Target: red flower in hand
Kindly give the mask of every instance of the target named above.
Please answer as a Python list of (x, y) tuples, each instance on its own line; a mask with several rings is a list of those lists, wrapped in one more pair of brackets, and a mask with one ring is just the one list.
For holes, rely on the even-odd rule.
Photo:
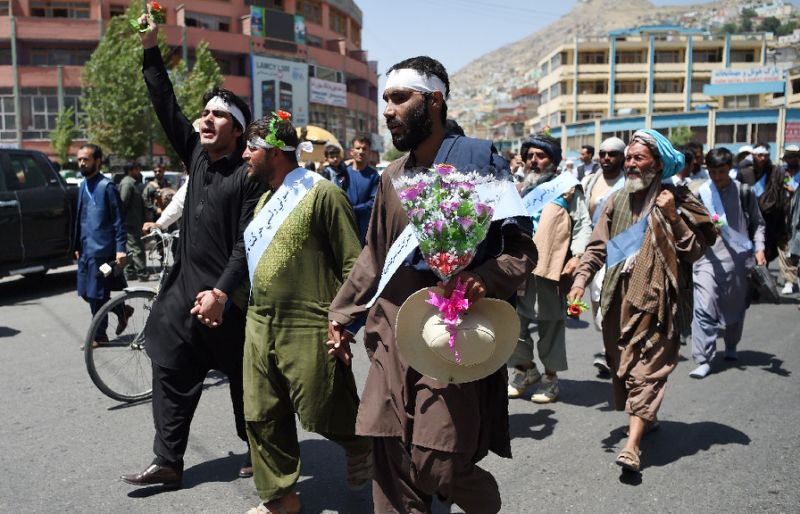
[(277, 116), (282, 120), (285, 121), (291, 118), (291, 114), (285, 111), (280, 110), (277, 112)]
[(569, 302), (567, 306), (567, 315), (575, 319), (579, 318), (582, 313), (588, 310), (589, 306), (582, 301), (578, 300), (574, 300)]
[(153, 11), (161, 11), (164, 9), (163, 8), (159, 3), (155, 2), (151, 2), (150, 5), (150, 9)]

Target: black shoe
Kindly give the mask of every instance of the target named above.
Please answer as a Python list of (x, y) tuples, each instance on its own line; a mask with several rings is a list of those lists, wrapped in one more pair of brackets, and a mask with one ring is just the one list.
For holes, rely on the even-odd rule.
[(152, 464), (140, 473), (125, 475), (120, 476), (121, 480), (129, 484), (137, 486), (162, 485), (169, 488), (182, 488), (182, 471), (174, 468)]
[(118, 322), (115, 332), (117, 336), (121, 335), (123, 331), (127, 328), (128, 321), (132, 315), (134, 311), (134, 307), (127, 305), (123, 305), (123, 315), (117, 314)]
[(250, 451), (248, 450), (243, 459), (238, 475), (241, 478), (248, 478), (253, 476), (253, 470)]

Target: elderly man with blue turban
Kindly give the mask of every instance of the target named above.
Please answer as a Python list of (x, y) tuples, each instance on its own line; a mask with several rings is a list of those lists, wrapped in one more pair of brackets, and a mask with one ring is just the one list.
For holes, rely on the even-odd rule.
[(629, 415), (628, 439), (615, 462), (623, 468), (638, 472), (640, 468), (640, 442), (644, 434), (658, 428), (657, 413), (663, 399), (667, 377), (675, 368), (679, 355), (679, 335), (683, 326), (691, 322), (691, 266), (716, 239), (716, 230), (706, 209), (686, 188), (663, 182), (683, 167), (685, 158), (660, 133), (650, 130), (640, 130), (635, 133), (628, 148), (625, 163), (625, 185), (605, 202), (589, 243), (576, 272), (573, 288), (568, 295), (569, 300), (580, 299), (594, 274), (605, 264), (607, 269), (602, 288), (603, 337), (607, 360), (612, 372), (615, 406)]

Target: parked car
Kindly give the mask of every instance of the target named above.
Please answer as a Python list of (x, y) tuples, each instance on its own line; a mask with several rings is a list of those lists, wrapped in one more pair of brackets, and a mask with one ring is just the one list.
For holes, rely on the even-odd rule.
[(74, 260), (72, 239), (78, 191), (77, 187), (69, 185), (53, 167), (46, 155), (38, 151), (15, 149), (0, 149), (0, 277), (17, 274), (28, 276), (42, 275), (50, 269), (71, 264)]

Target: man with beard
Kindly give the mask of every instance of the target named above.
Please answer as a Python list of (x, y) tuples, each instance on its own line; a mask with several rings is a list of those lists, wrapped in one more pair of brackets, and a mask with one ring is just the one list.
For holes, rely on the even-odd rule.
[[(598, 153), (602, 173), (596, 173), (586, 177), (582, 183), (586, 196), (590, 218), (591, 218), (593, 227), (599, 218), (604, 204), (610, 196), (624, 185), (624, 175), (623, 171), (625, 146), (624, 141), (616, 137), (611, 137), (601, 143)], [(599, 309), (602, 281), (605, 274), (605, 267), (596, 274), (590, 285), (589, 292), (594, 326), (599, 332), (601, 325), (601, 318)], [(603, 351), (594, 355), (593, 364), (601, 375), (608, 376), (610, 369), (606, 361), (605, 352)]]
[(697, 194), (710, 213), (718, 217), (721, 236), (693, 266), (694, 300), (694, 311), (691, 334), (692, 338), (692, 355), (697, 367), (689, 373), (692, 378), (703, 378), (709, 374), (716, 352), (716, 342), (720, 325), (724, 326), (725, 360), (737, 360), (737, 346), (741, 338), (745, 314), (748, 304), (748, 270), (754, 264), (765, 265), (764, 244), (764, 222), (754, 196), (748, 185), (732, 180), (729, 175), (734, 157), (725, 147), (711, 150), (706, 157), (706, 164), (711, 179), (700, 188)]
[(739, 181), (751, 186), (756, 197), (766, 226), (765, 243), (765, 253), (768, 263), (779, 257), (779, 269), (785, 283), (793, 284), (796, 280), (796, 275), (792, 275), (791, 265), (786, 258), (785, 247), (788, 240), (786, 217), (789, 205), (784, 187), (784, 173), (779, 167), (772, 164), (769, 149), (766, 144), (760, 143), (752, 150), (753, 166), (751, 170), (740, 170)]
[[(181, 487), (185, 454), (191, 421), (202, 392), (204, 379), (211, 368), (228, 375), (237, 433), (243, 441), (247, 441), (243, 407), (242, 374), (246, 294), (234, 295), (246, 287), (247, 268), (242, 233), (252, 217), (254, 207), (265, 188), (248, 178), (241, 156), (244, 149), (244, 130), (251, 116), (246, 103), (229, 91), (217, 88), (205, 94), (199, 134), (181, 112), (157, 45), (158, 27), (147, 14), (138, 19), (150, 28), (139, 35), (144, 49), (143, 73), (154, 109), (174, 149), (185, 164), (190, 176), (181, 224), (176, 261), (153, 306), (145, 328), (148, 354), (152, 360), (153, 378), (153, 411), (155, 430), (153, 463), (142, 472), (122, 476), (122, 481), (139, 486), (162, 484), (169, 487)], [(248, 451), (239, 476), (252, 475)]]
[(653, 130), (640, 130), (635, 133), (628, 148), (625, 164), (625, 186), (606, 201), (577, 271), (573, 287), (568, 296), (569, 300), (580, 300), (593, 275), (606, 264), (607, 270), (602, 289), (601, 308), (603, 317), (602, 330), (607, 359), (612, 371), (615, 407), (629, 414), (628, 438), (615, 463), (634, 472), (640, 469), (640, 441), (645, 432), (658, 428), (657, 413), (663, 399), (667, 377), (678, 363), (680, 326), (689, 321), (677, 310), (684, 294), (680, 289), (681, 274), (691, 273), (691, 266), (715, 240), (715, 228), (706, 209), (686, 188), (663, 183), (683, 166), (683, 155), (675, 150), (665, 137)]
[(255, 485), (263, 505), (249, 512), (299, 513), (301, 505), (294, 488), (300, 473), (300, 451), (296, 431), (295, 412), (304, 429), (318, 433), (342, 446), (347, 454), (347, 485), (352, 488), (364, 487), (371, 478), (372, 465), (371, 440), (355, 435), (355, 422), (359, 401), (352, 369), (328, 353), (324, 342), (327, 335), (327, 314), (330, 303), (358, 257), (360, 248), (353, 211), (343, 191), (317, 173), (298, 167), (296, 149), (303, 149), (287, 112), (280, 111), (252, 123), (247, 130), (248, 143), (243, 155), (250, 176), (271, 189), (259, 200), (253, 220), (244, 232), (252, 287), (247, 315), (244, 366), (245, 415), (252, 454)]
[[(78, 261), (77, 278), (77, 293), (89, 304), (92, 316), (108, 301), (112, 290), (120, 290), (126, 286), (121, 270), (127, 261), (126, 246), (126, 235), (120, 195), (114, 183), (100, 172), (102, 161), (102, 150), (95, 144), (85, 144), (78, 150), (77, 159), (79, 169), (84, 178), (79, 191), (75, 229), (75, 256)], [(116, 312), (118, 320), (117, 330), (120, 334), (123, 330), (132, 311), (129, 306)], [(107, 323), (105, 319), (96, 334), (96, 339), (93, 344), (98, 345), (108, 341), (106, 334)], [(115, 270), (108, 275), (98, 274), (100, 266), (107, 263), (115, 263)]]
[[(158, 219), (161, 215), (162, 209), (157, 206), (156, 202), (156, 198), (162, 189), (166, 189), (174, 187), (165, 177), (165, 171), (164, 166), (160, 164), (156, 164), (153, 169), (154, 175), (153, 179), (148, 182), (145, 186), (142, 195), (148, 214), (148, 221), (152, 221)], [(177, 184), (174, 186), (177, 188)]]
[[(497, 482), (492, 475), (475, 464), (491, 451), (510, 458), (510, 439), (508, 429), (508, 407), (504, 389), (506, 378), (503, 367), (484, 379), (462, 384), (447, 384), (425, 376), (407, 365), (396, 347), (394, 326), (400, 306), (415, 292), (438, 283), (417, 248), (407, 246), (408, 220), (391, 179), (407, 169), (446, 162), (463, 171), (493, 167), (500, 171), (508, 168), (491, 143), (446, 132), (445, 126), (449, 81), (447, 72), (439, 62), (424, 55), (403, 61), (390, 68), (383, 97), (387, 104), (384, 115), (396, 149), (409, 153), (391, 163), (381, 177), (367, 233), (367, 244), (328, 312), (331, 353), (350, 363), (349, 341), (366, 319), (365, 343), (371, 362), (356, 422), (356, 433), (373, 439), (375, 469), (373, 495), (375, 512), (430, 512), (434, 494), (461, 507), (465, 512), (498, 513), (501, 503)], [(493, 221), (469, 268), (456, 276), (466, 285), (466, 297), (473, 302), (483, 297), (510, 298), (533, 266), (536, 254), (531, 238), (531, 223), (521, 207), (513, 217)], [(449, 295), (457, 279), (453, 278), (444, 294)]]
[[(517, 310), (520, 318), (520, 334), (516, 348), (508, 363), (510, 370), (507, 392), (509, 398), (519, 398), (531, 384), (540, 383), (530, 400), (537, 403), (550, 403), (556, 400), (560, 392), (557, 373), (568, 369), (565, 336), (566, 309), (565, 294), (569, 287), (568, 283), (562, 287), (561, 281), (570, 281), (591, 234), (591, 223), (582, 188), (574, 178), (571, 184), (556, 192), (555, 198), (536, 212), (530, 212), (534, 223), (534, 240), (538, 255), (538, 262), (532, 274), (527, 277), (523, 293), (518, 300)], [(533, 156), (530, 176), (534, 177), (533, 186), (523, 192), (523, 196), (536, 193), (537, 189), (551, 182), (556, 176), (555, 171), (562, 157), (560, 143), (553, 138), (545, 135), (537, 135), (530, 140)], [(534, 335), (530, 328), (533, 323), (537, 324), (538, 341), (536, 345), (545, 374), (541, 374), (534, 363)]]

